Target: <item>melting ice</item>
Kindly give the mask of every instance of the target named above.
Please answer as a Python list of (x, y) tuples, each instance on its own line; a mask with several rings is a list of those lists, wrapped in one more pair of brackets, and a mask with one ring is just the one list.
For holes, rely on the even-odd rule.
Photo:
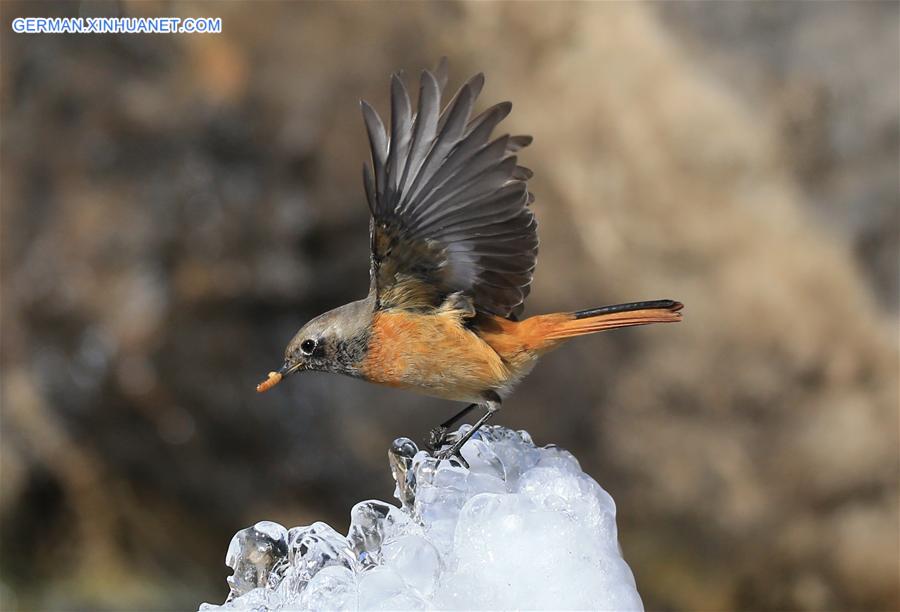
[[(224, 605), (201, 604), (200, 610), (274, 610), (568, 609), (643, 610), (632, 574), (618, 547), (614, 502), (567, 451), (551, 446), (536, 448), (528, 434), (493, 425), (476, 433), (461, 449), (468, 468), (456, 460), (439, 461), (404, 437), (395, 441), (388, 454), (400, 507), (380, 501), (363, 501), (352, 508), (350, 532), (344, 536), (323, 522), (289, 529), (267, 520), (238, 532), (231, 541), (225, 561), (234, 571), (228, 582), (231, 590)], [(466, 424), (447, 438), (450, 444), (471, 427)]]

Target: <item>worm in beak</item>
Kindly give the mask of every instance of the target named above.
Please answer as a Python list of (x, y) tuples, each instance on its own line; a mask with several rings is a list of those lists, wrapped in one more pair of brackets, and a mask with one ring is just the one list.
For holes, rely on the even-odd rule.
[(291, 368), (286, 360), (284, 365), (277, 371), (272, 371), (268, 373), (267, 379), (257, 385), (256, 390), (259, 394), (267, 391), (276, 385), (287, 375), (295, 371), (299, 368), (299, 364)]
[(280, 372), (273, 371), (268, 373), (268, 378), (264, 381), (260, 383), (256, 386), (256, 390), (259, 394), (267, 391), (276, 385), (282, 380), (283, 376)]

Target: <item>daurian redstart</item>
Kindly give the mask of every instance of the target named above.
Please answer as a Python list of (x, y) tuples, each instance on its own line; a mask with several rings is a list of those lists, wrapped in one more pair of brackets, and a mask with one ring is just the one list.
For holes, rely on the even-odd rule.
[(569, 338), (617, 328), (681, 320), (681, 303), (671, 300), (644, 301), (571, 312), (540, 315), (519, 320), (529, 291), (538, 250), (535, 218), (528, 205), (534, 200), (526, 185), (533, 172), (517, 164), (517, 151), (531, 143), (531, 137), (505, 135), (490, 141), (491, 132), (511, 110), (510, 102), (501, 102), (472, 118), (472, 108), (485, 80), (481, 73), (470, 79), (441, 111), (442, 93), (447, 83), (447, 64), (444, 58), (434, 72), (422, 72), (417, 111), (414, 115), (406, 88), (398, 73), (391, 78), (391, 121), (389, 134), (377, 113), (364, 100), (360, 103), (371, 147), (372, 167), (363, 166), (363, 182), (371, 216), (371, 280), (368, 296), (319, 316), (300, 329), (287, 346), (283, 366), (256, 388), (263, 393), (287, 375), (306, 370), (331, 372), (471, 404), (432, 432), (432, 446), (439, 447), (449, 426), (479, 405), (487, 411), (468, 434), (439, 455), (444, 459), (456, 454), (468, 438), (500, 409), (501, 401), (533, 367), (539, 357)]

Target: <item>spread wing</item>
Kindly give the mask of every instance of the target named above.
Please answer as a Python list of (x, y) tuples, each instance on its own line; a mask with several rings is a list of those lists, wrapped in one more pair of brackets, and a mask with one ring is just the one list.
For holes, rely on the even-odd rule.
[(389, 134), (375, 110), (363, 101), (361, 105), (371, 147), (373, 168), (364, 165), (364, 184), (371, 213), (372, 281), (378, 308), (425, 309), (439, 307), (452, 293), (468, 299), (477, 311), (508, 317), (517, 317), (530, 288), (538, 247), (535, 218), (528, 206), (533, 199), (525, 185), (532, 171), (517, 165), (516, 151), (532, 142), (529, 136), (502, 136), (490, 141), (492, 131), (511, 110), (510, 102), (497, 103), (472, 119), (472, 108), (485, 80), (481, 73), (468, 81), (441, 112), (441, 96), (446, 83), (446, 63), (443, 59), (437, 70), (422, 72), (417, 111), (414, 115), (406, 88), (398, 74), (391, 79), (391, 113)]

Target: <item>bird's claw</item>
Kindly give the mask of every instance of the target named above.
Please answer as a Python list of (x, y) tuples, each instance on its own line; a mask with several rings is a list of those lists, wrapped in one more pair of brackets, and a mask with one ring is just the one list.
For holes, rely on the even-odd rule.
[(434, 456), (439, 462), (447, 460), (448, 461), (456, 460), (463, 467), (467, 469), (470, 467), (467, 461), (462, 456), (460, 450), (461, 450), (455, 443), (454, 445), (435, 453)]
[[(430, 430), (428, 437), (427, 444), (433, 455), (438, 461), (451, 460), (455, 459), (458, 463), (467, 469), (469, 468), (469, 463), (461, 456), (461, 445), (458, 434), (449, 434), (449, 428), (443, 425), (440, 425)], [(448, 442), (452, 444), (446, 448), (441, 448)]]

